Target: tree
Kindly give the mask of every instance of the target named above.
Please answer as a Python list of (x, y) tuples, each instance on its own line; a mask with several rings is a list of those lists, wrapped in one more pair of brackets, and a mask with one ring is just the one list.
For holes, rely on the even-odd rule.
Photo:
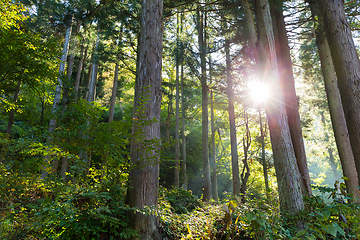
[(203, 173), (204, 189), (203, 200), (206, 201), (210, 200), (211, 196), (211, 187), (210, 168), (209, 159), (208, 136), (208, 91), (206, 69), (206, 27), (204, 27), (204, 13), (198, 10), (197, 15), (197, 20), (198, 40), (200, 52), (201, 79), (202, 97), (202, 151)]
[[(133, 138), (131, 144), (130, 162), (131, 168), (129, 175), (129, 185), (126, 202), (129, 206), (144, 209), (145, 206), (152, 207), (156, 207), (157, 203), (157, 198), (159, 175), (160, 121), (161, 88), (162, 58), (162, 35), (163, 27), (162, 23), (163, 5), (163, 0), (152, 0), (148, 1), (142, 0), (141, 25), (141, 29), (139, 41), (137, 77), (135, 84), (135, 88), (133, 134)], [(138, 239), (160, 239), (157, 218), (151, 214), (145, 215), (141, 213), (130, 213), (130, 226), (137, 231), (139, 235)]]
[(226, 38), (225, 43), (226, 65), (227, 92), (228, 102), (229, 121), (230, 129), (231, 154), (232, 164), (233, 191), (233, 195), (238, 196), (240, 192), (240, 185), (239, 170), (237, 142), (236, 129), (235, 121), (234, 100), (235, 96), (233, 86), (232, 71), (230, 55), (230, 40)]
[(300, 173), (297, 165), (288, 124), (287, 117), (280, 85), (276, 56), (274, 37), (269, 5), (268, 0), (256, 0), (256, 13), (259, 32), (259, 55), (261, 59), (260, 66), (262, 73), (262, 80), (267, 82), (271, 87), (273, 94), (271, 95), (272, 101), (266, 104), (266, 111), (268, 119), (275, 168), (278, 185), (281, 212), (295, 215), (304, 208), (303, 196), (301, 192)]
[(305, 149), (301, 127), (298, 105), (298, 100), (296, 95), (294, 78), (292, 68), (292, 64), (285, 25), (283, 13), (283, 5), (282, 1), (275, 1), (275, 5), (273, 8), (275, 40), (277, 61), (279, 74), (285, 105), (292, 142), (293, 145), (298, 167), (301, 175), (301, 180), (302, 191), (304, 195), (311, 195), (312, 192), (310, 184), (310, 179), (306, 156)]
[(324, 27), (336, 73), (344, 112), (354, 158), (359, 180), (360, 183), (360, 109), (360, 61), (355, 46), (348, 21), (347, 21), (344, 9), (344, 2), (340, 0), (322, 0), (318, 2), (321, 14), (324, 20)]
[[(355, 197), (359, 197), (359, 192), (358, 188), (359, 184), (355, 163), (350, 141), (340, 95), (339, 89), (337, 85), (338, 81), (336, 76), (329, 46), (325, 34), (323, 26), (323, 22), (320, 17), (316, 29), (316, 42), (321, 63), (322, 74), (323, 76), (330, 114), (337, 147), (343, 172), (343, 175), (349, 180), (345, 180), (345, 183), (349, 192)], [(309, 1), (312, 13), (313, 20), (320, 16), (320, 12), (316, 3), (312, 1)], [(328, 151), (331, 159), (331, 153), (329, 147)]]

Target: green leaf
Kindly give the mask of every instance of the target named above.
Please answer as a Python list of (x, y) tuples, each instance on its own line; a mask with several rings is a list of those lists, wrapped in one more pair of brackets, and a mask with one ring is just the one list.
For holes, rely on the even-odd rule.
[(310, 236), (306, 236), (307, 239), (310, 240), (316, 240), (316, 238), (312, 233)]
[(266, 222), (264, 218), (259, 218), (257, 220), (256, 218), (256, 222), (261, 226), (264, 226)]
[(246, 216), (247, 220), (250, 221), (254, 220), (258, 217), (256, 215), (252, 213), (248, 213)]
[(336, 237), (337, 231), (337, 230), (333, 225), (329, 225), (323, 228), (325, 232), (328, 232), (326, 233), (333, 235), (331, 236)]
[(306, 230), (304, 229), (302, 230), (301, 230), (296, 233), (296, 237), (299, 237), (305, 234), (306, 232)]
[(345, 233), (343, 229), (336, 223), (333, 224), (333, 225), (336, 230), (343, 236), (345, 236)]

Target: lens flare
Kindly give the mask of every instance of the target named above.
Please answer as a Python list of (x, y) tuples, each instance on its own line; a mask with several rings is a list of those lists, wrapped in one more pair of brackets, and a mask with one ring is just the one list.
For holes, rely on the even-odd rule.
[(260, 82), (255, 82), (251, 87), (249, 93), (252, 100), (255, 104), (263, 104), (267, 101), (269, 100), (270, 94), (270, 89), (268, 85), (264, 83)]

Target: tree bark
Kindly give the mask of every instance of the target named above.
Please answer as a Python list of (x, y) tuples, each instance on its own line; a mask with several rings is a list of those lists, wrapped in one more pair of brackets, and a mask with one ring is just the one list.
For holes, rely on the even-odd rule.
[[(324, 24), (321, 18), (319, 18), (318, 25), (316, 32), (316, 41), (321, 63), (321, 68), (323, 76), (330, 114), (333, 129), (336, 143), (342, 168), (343, 175), (350, 180), (345, 180), (345, 182), (348, 192), (355, 197), (360, 197), (360, 193), (358, 188), (359, 184), (358, 175), (356, 168), (354, 157), (350, 141), (343, 108), (335, 70), (328, 42), (324, 30)], [(315, 21), (316, 17), (320, 17), (320, 11), (317, 5), (314, 1), (309, 1), (312, 13), (313, 20)]]
[[(139, 42), (139, 47), (137, 77), (135, 87), (135, 111), (133, 126), (133, 138), (131, 143), (129, 185), (126, 202), (131, 207), (142, 209), (146, 206), (152, 208), (156, 208), (159, 179), (159, 161), (160, 139), (160, 108), (161, 100), (162, 48), (163, 26), (162, 22), (163, 4), (163, 0), (142, 0), (141, 25), (141, 30)], [(138, 232), (138, 239), (161, 239), (157, 217), (152, 214), (130, 213), (130, 226)]]
[(89, 102), (93, 102), (95, 98), (95, 92), (97, 76), (98, 63), (98, 59), (97, 54), (99, 43), (99, 32), (98, 30), (97, 37), (96, 44), (95, 44), (92, 67), (91, 72), (91, 79), (89, 83), (88, 93), (87, 96), (86, 100)]
[(250, 169), (248, 163), (248, 151), (251, 145), (251, 136), (249, 126), (248, 114), (247, 113), (246, 106), (244, 106), (244, 115), (245, 129), (245, 133), (243, 139), (243, 146), (244, 154), (243, 165), (244, 163), (243, 169), (241, 175), (241, 184), (240, 188), (241, 200), (244, 204), (245, 200), (245, 196), (247, 187), (247, 182), (249, 178), (250, 174)]
[(304, 204), (301, 189), (301, 184), (300, 173), (297, 164), (292, 142), (285, 108), (279, 80), (274, 39), (272, 24), (270, 13), (269, 5), (267, 0), (256, 0), (256, 11), (258, 23), (259, 35), (259, 56), (261, 57), (260, 68), (262, 71), (262, 79), (270, 85), (272, 90), (271, 101), (266, 104), (266, 109), (268, 120), (275, 168), (278, 185), (278, 189), (280, 201), (280, 209), (283, 214), (285, 213), (295, 215), (304, 208)]
[[(211, 158), (210, 160), (212, 164), (212, 190), (213, 200), (218, 201), (217, 179), (216, 162), (216, 158), (215, 139), (215, 125), (214, 106), (214, 100), (213, 91), (211, 88), (210, 95), (211, 115)], [(212, 73), (211, 60), (209, 57), (210, 80), (211, 82), (212, 80), (212, 76), (211, 78)]]
[(183, 64), (182, 62), (181, 69), (181, 91), (182, 109), (182, 157), (183, 163), (182, 161), (183, 179), (183, 187), (186, 191), (187, 189), (187, 181), (186, 162), (186, 145), (185, 126), (185, 105), (184, 86), (183, 65)]
[[(57, 79), (58, 80), (58, 84), (56, 87), (54, 99), (52, 109), (52, 113), (55, 114), (57, 110), (58, 105), (60, 102), (62, 93), (63, 83), (62, 78), (65, 73), (65, 68), (70, 39), (71, 34), (72, 26), (70, 25), (67, 30), (66, 33), (64, 45), (62, 53), (61, 61), (59, 71), (59, 75)], [(49, 128), (49, 133), (53, 132), (56, 126), (56, 118), (54, 115), (50, 121)]]
[(261, 109), (259, 109), (259, 121), (261, 137), (261, 163), (263, 167), (263, 173), (264, 177), (265, 187), (266, 196), (268, 197), (269, 186), (268, 179), (268, 170), (266, 158), (265, 151), (265, 136), (263, 127), (262, 118)]
[(176, 115), (175, 136), (175, 188), (179, 188), (179, 182), (180, 178), (179, 173), (180, 168), (179, 155), (179, 29), (179, 15), (177, 12), (177, 37), (176, 58), (176, 107)]
[(115, 66), (114, 78), (112, 92), (110, 107), (109, 112), (109, 116), (108, 123), (110, 123), (113, 119), (115, 106), (116, 100), (116, 95), (118, 80), (119, 65), (117, 62)]
[(203, 173), (204, 191), (203, 196), (203, 200), (206, 201), (210, 200), (212, 194), (211, 191), (210, 167), (209, 160), (208, 137), (208, 90), (206, 72), (206, 38), (204, 39), (205, 32), (204, 29), (204, 17), (202, 12), (198, 11), (198, 39), (200, 52), (201, 68), (201, 76), (202, 98), (202, 153)]
[(292, 63), (290, 53), (290, 49), (288, 45), (288, 41), (283, 14), (283, 5), (282, 1), (277, 1), (277, 3), (273, 9), (275, 35), (276, 53), (281, 86), (286, 109), (292, 142), (294, 149), (298, 167), (302, 178), (301, 185), (304, 196), (312, 194), (310, 183), (310, 177), (307, 162), (301, 126), (298, 104), (298, 100), (296, 94), (295, 85), (292, 67)]
[[(75, 83), (74, 90), (77, 94), (78, 95), (80, 83), (81, 78), (81, 74), (83, 70), (83, 64), (85, 59), (86, 62), (87, 52), (87, 48), (85, 49), (86, 48), (82, 45), (81, 49), (81, 53), (78, 65), (76, 78)], [(85, 50), (85, 54), (84, 52)]]
[(249, 37), (249, 41), (251, 49), (253, 55), (253, 59), (258, 62), (259, 60), (257, 45), (258, 39), (257, 34), (255, 28), (253, 14), (251, 9), (250, 8), (249, 1), (247, 0), (241, 0), (241, 5), (243, 8), (245, 18), (246, 26), (248, 33)]
[[(48, 136), (47, 141), (49, 145), (52, 141), (51, 135), (54, 130), (55, 130), (56, 126), (56, 117), (55, 115), (58, 109), (58, 106), (60, 102), (61, 98), (63, 85), (62, 78), (64, 76), (65, 72), (65, 68), (70, 39), (72, 27), (71, 24), (67, 29), (65, 37), (64, 45), (59, 69), (58, 84), (56, 87), (55, 94), (53, 102), (52, 111), (52, 117), (50, 120), (48, 132)], [(45, 179), (49, 173), (48, 172), (48, 166), (46, 166), (50, 164), (50, 158), (51, 157), (47, 156), (45, 165), (42, 171), (41, 178)], [(56, 171), (57, 165), (57, 159), (55, 163), (53, 166), (53, 171)]]
[(229, 116), (230, 134), (231, 151), (232, 167), (233, 189), (233, 195), (238, 196), (240, 192), (240, 186), (239, 167), (238, 158), (237, 145), (236, 128), (235, 121), (234, 100), (234, 96), (233, 81), (231, 73), (232, 69), (230, 57), (230, 41), (225, 39), (226, 68), (226, 74), (227, 84), (228, 107)]
[(358, 180), (360, 183), (360, 110), (360, 63), (357, 51), (356, 50), (349, 25), (347, 21), (344, 9), (344, 1), (340, 0), (321, 0), (318, 4), (324, 20), (324, 26), (334, 65), (338, 81), (338, 85), (340, 93), (344, 112), (354, 158), (358, 176)]

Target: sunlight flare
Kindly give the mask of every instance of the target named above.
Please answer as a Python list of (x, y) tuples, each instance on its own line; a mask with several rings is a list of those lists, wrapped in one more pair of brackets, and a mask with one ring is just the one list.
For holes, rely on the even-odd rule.
[(254, 82), (250, 88), (249, 90), (249, 94), (253, 102), (258, 105), (259, 104), (263, 104), (267, 101), (269, 100), (270, 94), (270, 90), (269, 86), (265, 83), (261, 82)]

